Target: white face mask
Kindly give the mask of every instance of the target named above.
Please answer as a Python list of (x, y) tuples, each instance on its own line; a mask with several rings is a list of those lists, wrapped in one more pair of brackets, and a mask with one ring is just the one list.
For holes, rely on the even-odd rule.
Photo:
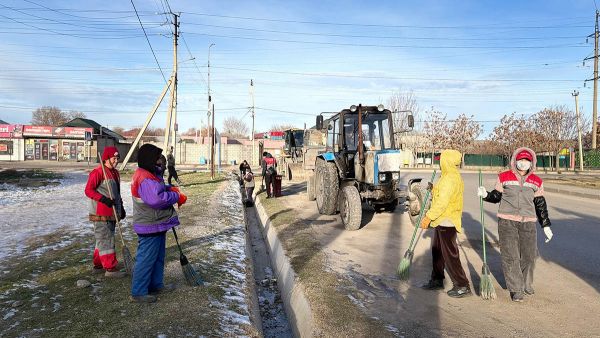
[(527, 171), (531, 168), (531, 163), (529, 160), (523, 159), (518, 161), (517, 160), (516, 166), (518, 170)]

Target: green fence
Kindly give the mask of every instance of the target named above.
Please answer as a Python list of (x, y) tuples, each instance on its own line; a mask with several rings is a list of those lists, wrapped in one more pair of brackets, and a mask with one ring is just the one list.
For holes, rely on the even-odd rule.
[[(600, 150), (595, 149), (597, 150), (584, 150), (583, 153), (583, 164), (584, 168), (591, 169), (600, 169)], [(576, 164), (576, 168), (579, 168), (579, 155), (577, 151), (575, 159)]]

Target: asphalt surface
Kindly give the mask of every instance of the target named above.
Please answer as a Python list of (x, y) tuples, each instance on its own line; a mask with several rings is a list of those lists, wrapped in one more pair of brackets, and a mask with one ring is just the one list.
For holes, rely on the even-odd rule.
[[(496, 222), (497, 205), (485, 203), (485, 225), (488, 238), (487, 256), (498, 298), (494, 301), (485, 301), (476, 296), (460, 299), (449, 298), (444, 292), (423, 291), (418, 286), (428, 279), (431, 271), (430, 245), (432, 230), (419, 233), (409, 282), (400, 282), (396, 274), (396, 268), (408, 246), (414, 228), (401, 207), (393, 213), (375, 213), (363, 205), (363, 227), (357, 231), (344, 231), (338, 215), (319, 215), (314, 201), (307, 202), (304, 183), (286, 182), (281, 200), (286, 206), (297, 211), (297, 216), (312, 223), (311, 227), (328, 257), (328, 267), (350, 281), (350, 286), (343, 287), (339, 292), (345, 292), (370, 316), (380, 318), (384, 324), (398, 329), (398, 334), (404, 336), (523, 336), (538, 337), (573, 336), (600, 337), (600, 321), (591, 319), (590, 314), (600, 313), (600, 247), (597, 242), (600, 237), (600, 201), (592, 198), (583, 198), (561, 193), (546, 192), (554, 238), (548, 243), (544, 243), (542, 230), (538, 230), (538, 245), (540, 256), (537, 262), (534, 284), (536, 295), (526, 298), (524, 303), (511, 303), (502, 272)], [(467, 172), (462, 174), (465, 184), (463, 223), (464, 231), (458, 238), (461, 250), (461, 260), (474, 291), (478, 290), (482, 261), (482, 237), (479, 202), (476, 192), (478, 184), (478, 173)], [(422, 177), (426, 182), (431, 176), (431, 171), (405, 171), (402, 178), (406, 182), (413, 177)], [(491, 191), (496, 179), (496, 174), (484, 174), (484, 185)], [(447, 277), (446, 291), (453, 287)]]

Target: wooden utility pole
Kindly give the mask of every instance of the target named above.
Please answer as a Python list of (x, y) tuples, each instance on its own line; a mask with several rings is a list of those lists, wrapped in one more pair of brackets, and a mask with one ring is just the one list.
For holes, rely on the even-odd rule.
[(577, 119), (578, 137), (579, 163), (580, 171), (583, 171), (583, 159), (582, 140), (581, 127), (579, 110), (578, 99), (579, 92), (575, 90), (574, 90), (572, 94), (575, 98), (576, 110)]
[(251, 102), (252, 104), (251, 108), (252, 116), (252, 129), (251, 133), (252, 147), (251, 161), (252, 165), (256, 165), (255, 160), (254, 162), (255, 150), (255, 136), (254, 138), (255, 130), (255, 109), (254, 94), (254, 90), (253, 81), (251, 78), (250, 85)]
[(211, 133), (211, 179), (215, 180), (214, 179), (215, 173), (215, 168), (214, 164), (215, 158), (215, 138), (214, 117), (214, 104), (212, 105), (212, 109), (211, 116), (212, 114)]
[(598, 86), (598, 49), (599, 29), (598, 24), (599, 12), (597, 9), (595, 20), (594, 43), (594, 72), (593, 76), (594, 84), (593, 105), (592, 132), (592, 149), (597, 149), (597, 117), (598, 119), (597, 110)]
[(212, 137), (212, 134), (210, 134), (211, 122), (210, 117), (211, 119), (211, 105), (212, 101), (210, 85), (210, 55), (211, 47), (215, 45), (214, 43), (211, 43), (208, 48), (207, 69), (207, 93), (208, 97), (207, 116), (207, 130), (210, 133), (206, 136)]

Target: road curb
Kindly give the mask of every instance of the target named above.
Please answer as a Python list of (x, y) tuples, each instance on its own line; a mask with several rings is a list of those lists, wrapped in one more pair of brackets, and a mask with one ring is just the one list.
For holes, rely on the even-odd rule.
[(598, 200), (599, 198), (600, 200), (600, 192), (596, 194), (591, 193), (587, 193), (569, 190), (570, 189), (562, 189), (558, 187), (546, 187), (545, 185), (544, 189), (545, 191), (553, 193), (558, 193), (568, 195), (585, 198)]
[(277, 231), (271, 225), (271, 221), (264, 208), (261, 203), (260, 199), (257, 195), (255, 198), (255, 205), (259, 220), (263, 236), (268, 247), (272, 265), (278, 278), (277, 284), (281, 294), (287, 316), (294, 333), (295, 337), (313, 337), (313, 319), (310, 304), (304, 293), (303, 288), (297, 277), (297, 275), (293, 269), (289, 259), (286, 255), (282, 244), (278, 237)]

